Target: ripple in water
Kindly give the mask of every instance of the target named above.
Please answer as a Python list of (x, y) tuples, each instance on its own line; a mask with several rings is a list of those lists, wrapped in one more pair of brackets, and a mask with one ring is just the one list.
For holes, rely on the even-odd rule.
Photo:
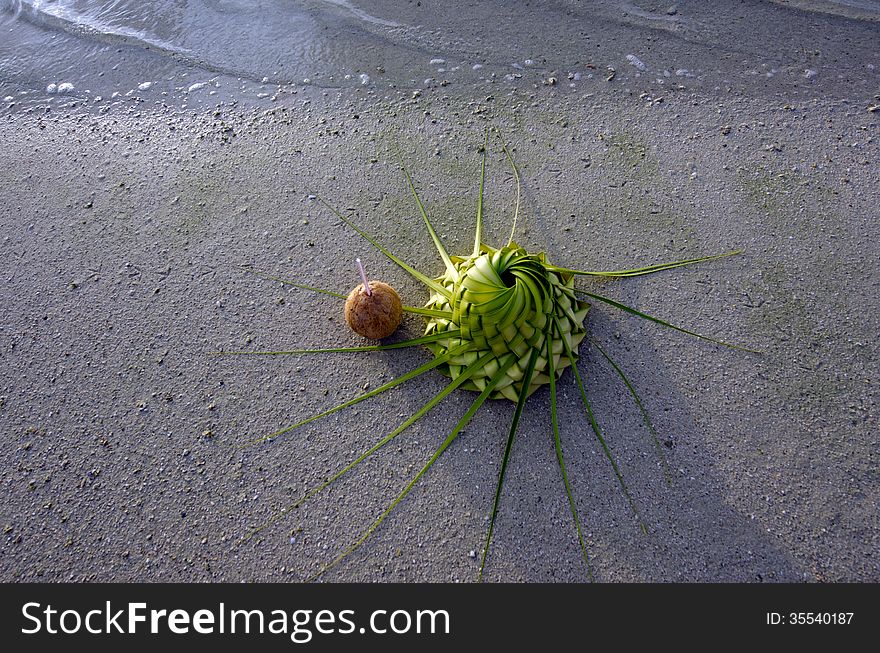
[[(228, 98), (255, 102), (274, 97), (282, 86), (306, 84), (329, 88), (396, 88), (408, 93), (420, 88), (441, 86), (531, 88), (551, 85), (555, 92), (628, 87), (660, 96), (673, 90), (734, 88), (749, 93), (832, 93), (844, 97), (863, 93), (858, 85), (876, 82), (875, 68), (878, 0), (770, 0), (745, 7), (685, 0), (669, 6), (643, 0), (599, 0), (586, 6), (573, 0), (549, 0), (536, 7), (495, 0), (477, 3), (403, 3), (391, 0), (0, 0), (0, 96), (21, 107), (36, 103), (97, 103), (140, 95), (182, 106)], [(47, 96), (46, 89), (70, 83), (74, 90)]]

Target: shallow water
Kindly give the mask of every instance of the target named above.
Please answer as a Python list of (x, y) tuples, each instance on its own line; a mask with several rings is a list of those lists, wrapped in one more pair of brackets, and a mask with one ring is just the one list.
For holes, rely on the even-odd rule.
[(77, 0), (0, 0), (0, 94), (3, 111), (13, 111), (48, 105), (105, 107), (109, 102), (140, 98), (186, 107), (228, 101), (270, 104), (280, 91), (301, 85), (329, 88), (354, 87), (411, 92), (433, 86), (500, 89), (549, 86), (575, 91), (610, 82), (657, 98), (672, 89), (847, 97), (864, 100), (877, 91), (877, 46), (880, 41), (880, 0), (812, 0), (726, 3), (629, 1), (506, 3), (496, 0), (476, 3), (400, 2), (389, 0)]

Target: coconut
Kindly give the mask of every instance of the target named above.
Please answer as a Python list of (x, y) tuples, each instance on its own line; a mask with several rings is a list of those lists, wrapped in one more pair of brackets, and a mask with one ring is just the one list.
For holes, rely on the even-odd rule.
[(390, 336), (398, 327), (402, 318), (402, 302), (396, 291), (389, 285), (380, 281), (369, 281), (370, 294), (368, 294), (363, 283), (356, 286), (347, 297), (344, 310), (345, 318), (349, 326), (359, 335), (372, 339), (380, 339)]

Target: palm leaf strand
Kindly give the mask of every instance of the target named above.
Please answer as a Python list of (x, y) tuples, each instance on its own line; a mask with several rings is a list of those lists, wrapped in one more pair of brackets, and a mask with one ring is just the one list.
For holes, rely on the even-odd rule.
[(398, 504), (404, 499), (418, 481), (422, 477), (453, 442), (490, 395), (495, 385), (501, 381), (508, 369), (514, 362), (515, 358), (511, 356), (500, 368), (469, 408), (450, 434), (416, 475), (407, 485), (388, 507), (358, 539), (337, 557), (308, 580), (313, 581), (337, 565), (367, 540), (369, 536), (373, 533)]

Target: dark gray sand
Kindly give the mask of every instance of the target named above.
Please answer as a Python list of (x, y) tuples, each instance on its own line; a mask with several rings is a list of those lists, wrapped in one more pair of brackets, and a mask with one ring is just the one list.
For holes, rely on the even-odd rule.
[[(879, 581), (880, 575), (877, 402), (878, 250), (877, 52), (863, 46), (875, 25), (824, 14), (787, 12), (793, 48), (815, 49), (828, 30), (854, 34), (838, 66), (855, 82), (843, 84), (835, 73), (803, 77), (800, 85), (768, 87), (766, 75), (692, 84), (684, 73), (662, 86), (623, 56), (628, 51), (647, 67), (663, 67), (635, 48), (582, 60), (578, 69), (595, 77), (572, 88), (563, 69), (493, 83), (332, 89), (290, 85), (262, 105), (227, 104), (192, 111), (135, 96), (100, 112), (76, 107), (4, 114), (0, 120), (2, 218), (0, 352), (1, 579), (9, 581), (296, 581), (306, 578), (352, 543), (433, 453), (475, 396), (462, 390), (346, 477), (241, 545), (241, 538), (394, 428), (441, 389), (446, 379), (434, 373), (260, 446), (237, 447), (377, 386), (429, 360), (424, 350), (294, 357), (217, 357), (212, 351), (359, 345), (342, 320), (342, 302), (245, 273), (241, 264), (345, 293), (358, 283), (354, 259), (361, 256), (371, 276), (393, 283), (407, 304), (422, 304), (427, 293), (309, 196), (322, 195), (424, 272), (442, 270), (388, 145), (398, 142), (436, 227), (454, 253), (470, 250), (483, 129), (498, 126), (519, 163), (525, 189), (517, 241), (573, 268), (612, 269), (738, 249), (744, 254), (721, 261), (593, 287), (642, 310), (707, 335), (763, 350), (762, 356), (726, 349), (595, 304), (588, 329), (630, 376), (659, 432), (673, 478), (668, 485), (637, 407), (599, 352), (585, 341), (581, 364), (593, 406), (649, 533), (642, 533), (586, 420), (570, 372), (558, 388), (565, 459), (599, 581)], [(471, 581), (476, 576), (512, 403), (491, 401), (367, 542), (323, 578), (329, 581)], [(586, 576), (552, 444), (547, 390), (530, 398), (515, 443), (486, 571), (491, 581), (584, 581)], [(496, 246), (507, 239), (515, 186), (497, 139), (490, 147), (485, 239)], [(754, 20), (739, 29), (754, 50), (774, 32)], [(406, 317), (401, 334), (419, 335), (420, 319)]]

